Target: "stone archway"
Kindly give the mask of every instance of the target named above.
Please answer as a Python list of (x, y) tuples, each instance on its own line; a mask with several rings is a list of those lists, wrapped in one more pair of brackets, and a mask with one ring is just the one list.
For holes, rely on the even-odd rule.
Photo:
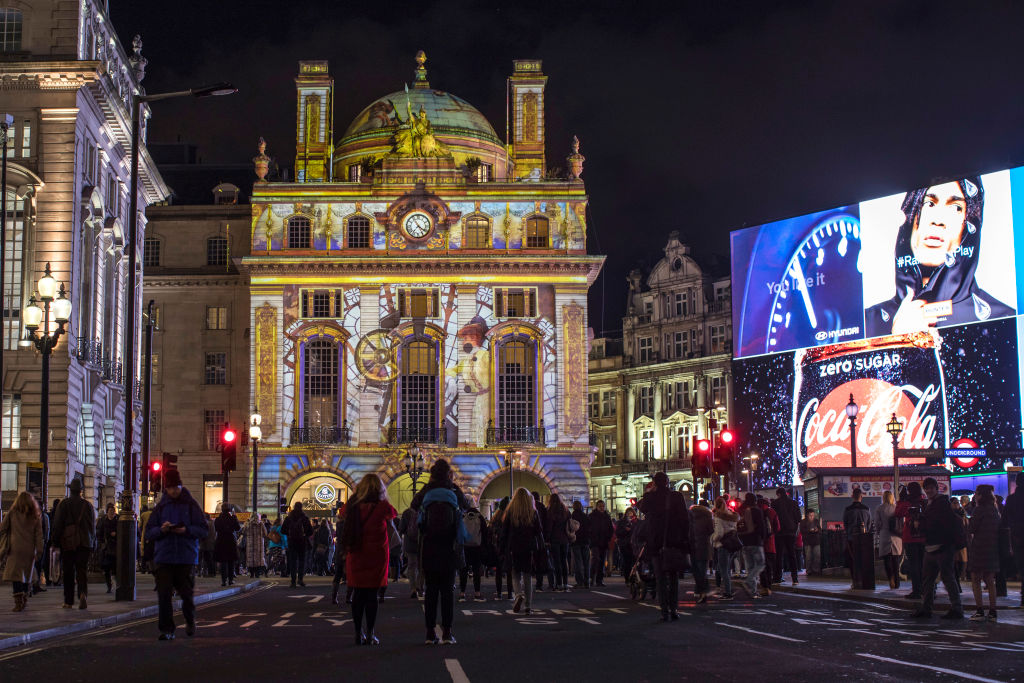
[[(410, 505), (413, 498), (413, 480), (411, 474), (403, 473), (391, 479), (387, 486), (387, 495), (392, 505), (399, 514), (403, 513)], [(420, 491), (429, 480), (429, 473), (424, 472), (417, 478), (415, 490)]]
[(289, 509), (296, 502), (302, 502), (304, 510), (309, 517), (333, 517), (337, 504), (346, 502), (353, 491), (351, 484), (346, 478), (337, 473), (329, 471), (309, 471), (298, 476), (288, 485), (285, 495)]
[[(507, 470), (499, 471), (481, 487), (480, 501), (479, 508), (485, 513), (496, 505), (501, 499), (509, 496), (510, 492), (509, 474)], [(537, 492), (544, 501), (553, 492), (553, 487), (544, 479), (530, 471), (524, 470), (515, 470), (511, 482), (514, 489), (524, 488), (532, 493)]]

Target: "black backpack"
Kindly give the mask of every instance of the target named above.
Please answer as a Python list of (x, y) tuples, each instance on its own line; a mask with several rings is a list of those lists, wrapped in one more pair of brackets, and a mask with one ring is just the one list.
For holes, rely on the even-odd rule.
[(420, 522), (421, 538), (428, 541), (444, 541), (454, 537), (457, 523), (457, 509), (446, 502), (433, 502), (422, 509)]

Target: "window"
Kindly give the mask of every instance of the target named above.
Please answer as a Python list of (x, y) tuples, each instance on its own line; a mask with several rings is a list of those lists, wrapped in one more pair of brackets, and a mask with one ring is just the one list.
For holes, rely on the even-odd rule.
[(348, 220), (347, 239), (347, 244), (348, 248), (357, 249), (370, 249), (371, 228), (369, 219), (364, 216), (353, 216)]
[(225, 385), (227, 372), (227, 354), (222, 352), (205, 353), (205, 384), (210, 385)]
[(31, 135), (32, 121), (24, 119), (21, 132), (21, 156), (24, 158), (31, 156)]
[(320, 337), (306, 343), (303, 352), (303, 408), (302, 421), (304, 427), (334, 427), (338, 425), (339, 349), (338, 344), (330, 337)]
[(726, 382), (724, 377), (720, 376), (710, 377), (711, 393), (711, 405), (717, 407), (721, 406), (724, 407), (726, 398)]
[(154, 351), (151, 355), (151, 369), (152, 385), (160, 385), (160, 354)]
[(400, 374), (398, 382), (399, 404), (399, 426), (403, 431), (405, 440), (422, 441), (435, 441), (438, 422), (438, 378), (437, 345), (431, 340), (416, 340), (405, 343), (400, 350)]
[(6, 492), (14, 491), (18, 491), (18, 463), (14, 462), (4, 462), (2, 465), (2, 474), (0, 474), (0, 489)]
[(536, 317), (536, 289), (529, 289), (495, 288), (495, 307), (498, 317), (510, 318), (517, 317)]
[(145, 268), (156, 267), (160, 266), (161, 247), (160, 240), (156, 238), (148, 237), (144, 239), (143, 258), (143, 264)]
[(689, 382), (674, 382), (672, 389), (672, 403), (677, 410), (692, 409)]
[(720, 353), (725, 351), (725, 325), (716, 325), (714, 326), (710, 326), (710, 353)]
[(206, 329), (211, 330), (227, 330), (227, 307), (220, 307), (208, 306), (206, 310), (207, 311), (206, 320)]
[(402, 317), (423, 318), (429, 318), (436, 317), (439, 312), (439, 290), (435, 288), (423, 289), (403, 288), (398, 290), (398, 311)]
[(642, 459), (644, 461), (649, 461), (655, 458), (654, 447), (654, 429), (645, 429), (640, 431), (640, 443)]
[(639, 363), (645, 363), (650, 362), (654, 360), (653, 341), (653, 337), (643, 337), (638, 339), (638, 345)]
[(485, 218), (478, 216), (473, 216), (466, 219), (465, 223), (464, 238), (464, 242), (463, 246), (466, 248), (479, 249), (489, 248), (492, 246), (490, 238), (490, 227), (489, 222)]
[(348, 182), (360, 182), (362, 175), (362, 168), (361, 164), (352, 164), (347, 167), (348, 175)]
[(293, 216), (288, 219), (287, 228), (287, 248), (298, 249), (307, 249), (311, 248), (311, 225), (308, 218), (301, 216)]
[(688, 292), (676, 292), (672, 297), (672, 303), (671, 310), (674, 317), (684, 317), (689, 315), (689, 297)]
[(489, 182), (492, 177), (492, 164), (480, 163), (475, 170), (475, 175), (477, 182)]
[(617, 412), (615, 391), (604, 391), (602, 394), (602, 416), (605, 417), (615, 416)]
[(228, 241), (226, 237), (220, 236), (207, 238), (207, 266), (226, 266), (228, 263)]
[(532, 441), (528, 432), (535, 427), (535, 343), (530, 339), (511, 339), (500, 344), (497, 354), (498, 391), (497, 396), (497, 426), (503, 429), (506, 437), (521, 441)]
[(674, 358), (685, 358), (689, 353), (688, 335), (686, 331), (676, 331), (672, 337), (672, 353)]
[(3, 343), (5, 349), (16, 349), (22, 333), (21, 323), (23, 254), (25, 221), (25, 199), (18, 198), (14, 190), (7, 190), (6, 240), (4, 257), (5, 261), (3, 288)]
[(653, 413), (653, 390), (651, 386), (647, 385), (644, 385), (639, 388), (639, 394), (638, 398), (639, 408), (641, 414)]
[(611, 465), (615, 464), (617, 456), (617, 442), (614, 435), (605, 435), (603, 438), (603, 447), (602, 452), (604, 465)]
[(0, 8), (0, 53), (9, 53), (21, 51), (22, 47), (22, 12), (14, 9)]
[(21, 394), (4, 394), (2, 405), (2, 432), (0, 432), (0, 444), (3, 448), (10, 449), (20, 448), (21, 421)]
[(205, 442), (206, 450), (216, 450), (219, 442), (219, 435), (223, 426), (226, 421), (224, 410), (204, 410), (204, 424)]
[(340, 318), (344, 315), (343, 308), (343, 296), (341, 290), (302, 290), (300, 294), (301, 304), (301, 317), (306, 318)]
[(525, 246), (529, 248), (547, 248), (549, 245), (549, 223), (547, 218), (541, 217), (532, 217), (526, 220), (526, 242)]
[(600, 396), (599, 392), (590, 392), (588, 398), (588, 410), (590, 418), (596, 418), (600, 417)]

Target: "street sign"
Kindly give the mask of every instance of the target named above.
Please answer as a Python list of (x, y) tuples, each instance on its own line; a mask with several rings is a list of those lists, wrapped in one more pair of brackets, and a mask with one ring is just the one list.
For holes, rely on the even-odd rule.
[(924, 459), (926, 464), (937, 465), (944, 464), (947, 454), (945, 449), (901, 449), (896, 449), (896, 455), (897, 459)]

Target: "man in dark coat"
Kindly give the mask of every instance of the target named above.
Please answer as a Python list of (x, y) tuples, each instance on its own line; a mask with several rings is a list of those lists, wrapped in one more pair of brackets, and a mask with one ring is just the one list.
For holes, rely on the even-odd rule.
[[(70, 496), (62, 501), (57, 508), (51, 535), (52, 543), (61, 547), (61, 563), (64, 586), (64, 608), (71, 608), (74, 602), (76, 580), (78, 585), (79, 609), (86, 609), (88, 588), (87, 569), (89, 557), (96, 544), (95, 530), (96, 526), (96, 512), (91, 503), (82, 497), (83, 484), (81, 479), (76, 478), (69, 484)], [(77, 534), (70, 531), (68, 527), (76, 527)]]
[(1005, 500), (1001, 525), (1009, 530), (1012, 555), (1017, 569), (1018, 580), (1022, 580), (1021, 599), (1021, 606), (1024, 607), (1024, 472), (1018, 472), (1015, 481), (1016, 489)]
[(186, 633), (190, 636), (195, 634), (194, 576), (193, 572), (199, 556), (199, 540), (205, 538), (209, 532), (205, 514), (187, 489), (183, 487), (180, 474), (177, 470), (167, 470), (164, 474), (164, 494), (149, 517), (145, 530), (144, 539), (154, 542), (154, 573), (157, 585), (159, 615), (157, 624), (161, 634), (158, 640), (170, 640), (174, 638), (175, 627), (172, 598), (175, 590), (182, 599), (182, 610), (186, 625)]
[(589, 518), (583, 510), (582, 503), (577, 500), (573, 502), (570, 517), (578, 526), (575, 532), (575, 539), (571, 544), (572, 559), (575, 576), (574, 588), (588, 588), (590, 584), (590, 561)]
[(862, 502), (862, 492), (860, 488), (854, 488), (851, 494), (852, 503), (844, 509), (843, 523), (846, 535), (848, 559), (851, 573), (851, 589), (874, 589), (874, 567), (872, 523), (869, 509)]
[(595, 585), (603, 588), (604, 571), (609, 545), (614, 534), (614, 526), (610, 517), (606, 511), (604, 501), (599, 501), (595, 503), (595, 508), (590, 514), (588, 519), (591, 550), (591, 578)]
[(232, 507), (230, 503), (223, 503), (221, 513), (214, 522), (214, 526), (216, 533), (216, 539), (214, 547), (214, 560), (219, 563), (222, 582), (222, 586), (233, 585), (235, 574), (235, 569), (238, 556), (237, 534), (241, 529), (239, 522), (232, 512)]
[(929, 476), (923, 482), (923, 489), (928, 501), (923, 513), (923, 525), (925, 534), (922, 595), (922, 604), (911, 616), (918, 617), (931, 617), (935, 595), (936, 582), (940, 575), (950, 600), (951, 608), (942, 618), (958, 620), (964, 617), (959, 587), (954, 570), (954, 562), (957, 551), (966, 542), (963, 522), (953, 511), (948, 496), (939, 494), (937, 481)]
[(312, 526), (310, 521), (303, 511), (302, 502), (296, 502), (282, 525), (282, 533), (288, 537), (287, 550), (288, 571), (291, 578), (291, 588), (295, 588), (297, 583), (300, 586), (305, 586), (304, 582), (306, 555), (313, 532)]
[(773, 574), (776, 579), (781, 581), (783, 569), (783, 557), (788, 562), (793, 585), (798, 585), (799, 562), (797, 557), (796, 540), (801, 520), (800, 508), (797, 502), (790, 498), (786, 489), (779, 486), (776, 492), (776, 499), (771, 502), (771, 506), (778, 516), (779, 524), (779, 529), (775, 536), (776, 545), (775, 566)]
[(652, 558), (656, 574), (663, 621), (677, 620), (679, 572), (666, 569), (661, 556), (661, 549), (666, 546), (676, 548), (685, 553), (690, 552), (689, 543), (690, 536), (688, 508), (683, 493), (669, 489), (667, 474), (658, 471), (654, 476), (654, 488), (645, 494), (639, 503), (639, 507), (646, 517), (648, 522), (646, 531), (647, 545), (646, 553)]

